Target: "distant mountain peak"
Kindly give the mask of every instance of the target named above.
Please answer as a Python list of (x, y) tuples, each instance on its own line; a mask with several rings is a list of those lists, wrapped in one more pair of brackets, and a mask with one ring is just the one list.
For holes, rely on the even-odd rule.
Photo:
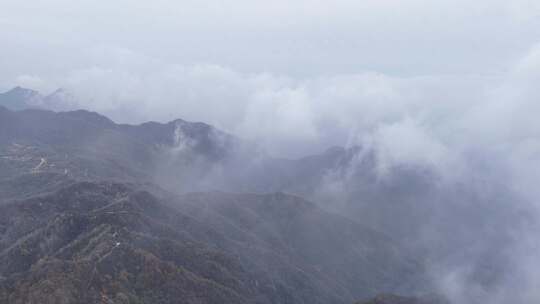
[(114, 126), (115, 124), (112, 120), (107, 117), (96, 112), (85, 110), (74, 110), (76, 111), (71, 111), (67, 112), (59, 113), (59, 115), (64, 115), (73, 118), (79, 119), (84, 121), (93, 123), (99, 125), (110, 126)]
[(5, 94), (18, 94), (16, 95), (23, 94), (28, 96), (31, 95), (36, 95), (40, 93), (36, 91), (31, 89), (20, 87), (22, 86), (17, 86), (4, 93)]
[(59, 88), (44, 98), (45, 104), (47, 108), (56, 111), (68, 111), (77, 109), (78, 105), (76, 97), (72, 93), (67, 90), (63, 88)]
[(68, 92), (63, 88), (60, 88), (56, 89), (53, 93), (49, 94), (51, 95), (59, 93), (63, 93)]
[(40, 98), (42, 97), (40, 93), (38, 91), (18, 86), (16, 86), (10, 90), (0, 95), (9, 96), (12, 98), (18, 98), (22, 99), (38, 97)]
[(55, 111), (71, 111), (77, 109), (79, 106), (77, 99), (71, 92), (63, 88), (59, 88), (50, 94), (45, 96), (38, 91), (18, 86), (17, 86), (12, 89), (4, 93), (0, 93), (0, 105), (4, 106), (8, 109), (18, 111), (28, 109), (43, 109)]
[(167, 123), (168, 124), (175, 125), (179, 125), (177, 126), (183, 125), (187, 123), (185, 120), (181, 119), (176, 119), (174, 120), (173, 120)]
[(0, 93), (0, 104), (12, 110), (20, 110), (32, 108), (41, 108), (43, 104), (43, 96), (38, 92), (34, 90), (17, 86), (12, 89), (4, 93)]
[(68, 96), (73, 96), (69, 91), (63, 88), (59, 88), (57, 89), (48, 95), (47, 94), (47, 98), (55, 96), (63, 96), (61, 97)]

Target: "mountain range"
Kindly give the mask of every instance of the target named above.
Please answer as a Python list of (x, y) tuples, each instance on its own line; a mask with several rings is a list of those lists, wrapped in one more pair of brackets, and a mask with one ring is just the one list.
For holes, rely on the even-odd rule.
[[(475, 265), (472, 278), (496, 286), (496, 278), (506, 271), (504, 257), (491, 253), (462, 250), (480, 234), (495, 245), (507, 241), (505, 234), (472, 229), (486, 208), (467, 184), (442, 185), (427, 168), (397, 167), (389, 179), (381, 179), (376, 175), (377, 155), (363, 147), (333, 148), (298, 159), (274, 158), (252, 144), (202, 122), (190, 122), (179, 119), (167, 123), (149, 122), (137, 125), (118, 124), (100, 114), (86, 110), (60, 111), (67, 108), (68, 93), (61, 89), (46, 97), (32, 90), (16, 88), (0, 95), (0, 303), (348, 303), (437, 304), (446, 302), (438, 297), (420, 296), (436, 289), (431, 270), (436, 266), (458, 263), (476, 254), (486, 254), (482, 264)], [(449, 218), (464, 217), (464, 233), (475, 231), (468, 239), (457, 234)], [(489, 204), (503, 204), (502, 190), (493, 194)], [(510, 213), (490, 214), (503, 223)], [(486, 218), (486, 231), (492, 231)], [(465, 199), (469, 204), (453, 203)], [(440, 208), (432, 209), (434, 203), (440, 204)]]

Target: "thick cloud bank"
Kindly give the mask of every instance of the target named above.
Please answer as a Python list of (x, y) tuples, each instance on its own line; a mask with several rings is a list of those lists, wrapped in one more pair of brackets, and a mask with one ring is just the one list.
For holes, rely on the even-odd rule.
[(396, 77), (374, 72), (298, 79), (286, 76), (242, 73), (216, 65), (173, 65), (126, 50), (112, 49), (97, 49), (93, 52), (97, 62), (108, 62), (91, 67), (71, 71), (62, 77), (48, 79), (37, 76), (21, 76), (16, 80), (17, 84), (46, 90), (61, 86), (73, 95), (82, 107), (102, 112), (121, 122), (139, 122), (149, 120), (168, 121), (179, 117), (189, 120), (204, 121), (249, 140), (257, 141), (274, 155), (295, 156), (311, 154), (333, 145), (374, 145), (381, 154), (381, 172), (393, 162), (425, 162), (444, 171), (454, 171), (464, 153), (487, 153), (510, 166), (513, 176), (526, 191), (534, 191), (535, 186), (526, 184), (535, 175), (537, 136), (540, 129), (536, 116), (538, 92), (535, 88), (540, 74), (540, 47), (534, 47), (509, 67), (507, 72), (490, 77), (465, 75), (409, 77)]

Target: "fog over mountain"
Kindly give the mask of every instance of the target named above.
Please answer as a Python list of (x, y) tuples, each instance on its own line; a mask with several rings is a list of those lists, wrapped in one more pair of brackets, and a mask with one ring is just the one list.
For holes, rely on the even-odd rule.
[(0, 303), (35, 303), (44, 298), (51, 303), (262, 303), (525, 303), (538, 303), (540, 278), (540, 189), (540, 103), (540, 4), (531, 0), (497, 1), (275, 1), (271, 3), (202, 1), (117, 2), (48, 0), (34, 3), (7, 0), (0, 11), (0, 196)]

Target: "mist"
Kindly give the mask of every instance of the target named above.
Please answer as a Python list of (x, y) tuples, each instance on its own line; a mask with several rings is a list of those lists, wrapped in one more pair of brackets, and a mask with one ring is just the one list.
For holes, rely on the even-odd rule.
[(540, 180), (540, 90), (540, 5), (535, 1), (362, 1), (304, 1), (266, 3), (203, 1), (128, 3), (82, 2), (76, 5), (64, 0), (50, 0), (31, 4), (8, 0), (0, 11), (0, 38), (4, 42), (0, 54), (0, 88), (6, 91), (17, 85), (49, 95), (62, 87), (62, 111), (86, 109), (106, 115), (119, 124), (138, 124), (150, 121), (165, 123), (180, 119), (213, 125), (210, 138), (219, 147), (230, 149), (226, 155), (210, 159), (198, 156), (198, 144), (177, 124), (169, 146), (159, 147), (161, 158), (150, 175), (157, 184), (177, 193), (217, 190), (236, 192), (285, 192), (305, 197), (324, 209), (345, 216), (384, 233), (421, 258), (429, 271), (432, 289), (456, 304), (477, 303), (535, 303), (540, 301), (540, 261), (540, 190), (536, 183)]

